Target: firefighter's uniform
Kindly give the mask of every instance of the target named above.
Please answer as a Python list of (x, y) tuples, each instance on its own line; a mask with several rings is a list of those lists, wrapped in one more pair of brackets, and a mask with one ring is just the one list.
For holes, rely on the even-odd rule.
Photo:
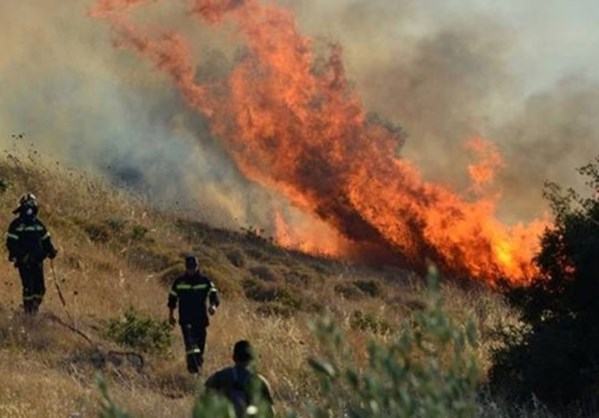
[(198, 373), (203, 363), (203, 356), (205, 348), (207, 329), (209, 325), (209, 318), (207, 310), (209, 306), (217, 307), (220, 302), (218, 293), (214, 285), (208, 278), (197, 271), (191, 275), (187, 273), (177, 278), (172, 285), (168, 297), (168, 307), (172, 312), (178, 305), (179, 319), (185, 345), (187, 368), (190, 373)]
[(275, 414), (272, 411), (273, 401), (269, 384), (265, 377), (251, 369), (248, 365), (241, 365), (237, 365), (219, 370), (209, 377), (205, 383), (205, 387), (210, 390), (217, 392), (229, 399), (232, 403), (236, 412), (236, 416), (240, 418), (245, 417), (249, 406), (260, 406), (263, 411), (260, 416), (271, 417)]
[(9, 225), (6, 241), (6, 245), (9, 253), (9, 259), (18, 269), (22, 283), (23, 291), (23, 305), (25, 312), (30, 313), (37, 312), (45, 293), (43, 262), (46, 257), (54, 258), (57, 252), (51, 241), (50, 235), (42, 221), (37, 218), (37, 203), (33, 195), (28, 194), (21, 198), (20, 206), (13, 212), (19, 214)]
[(255, 370), (252, 364), (255, 356), (251, 344), (246, 340), (240, 340), (234, 345), (233, 354), (234, 366), (225, 368), (216, 372), (206, 380), (205, 385), (207, 390), (224, 396), (233, 404), (237, 418), (241, 418), (257, 414), (263, 417), (275, 417), (275, 412), (270, 387), (267, 380)]

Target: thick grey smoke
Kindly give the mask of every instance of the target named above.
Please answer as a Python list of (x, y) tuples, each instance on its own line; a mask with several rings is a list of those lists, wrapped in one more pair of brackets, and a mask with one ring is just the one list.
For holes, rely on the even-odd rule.
[[(560, 80), (553, 89), (533, 95), (527, 99), (521, 112), (494, 133), (497, 138), (505, 138), (510, 147), (504, 147), (504, 157), (511, 165), (502, 175), (500, 180), (504, 190), (504, 205), (513, 217), (522, 217), (534, 212), (539, 207), (540, 191), (539, 185), (547, 180), (580, 190), (584, 189), (584, 179), (575, 170), (581, 166), (592, 161), (594, 155), (599, 155), (599, 84), (584, 78), (573, 77)], [(584, 194), (588, 196), (588, 189)]]
[(102, 23), (86, 16), (90, 3), (77, 2), (24, 0), (17, 2), (0, 2), (0, 36), (4, 50), (0, 57), (0, 79), (4, 80), (0, 110), (0, 144), (10, 149), (13, 133), (25, 133), (24, 141), (30, 142), (47, 156), (107, 175), (118, 184), (148, 195), (160, 205), (172, 208), (193, 206), (205, 218), (226, 225), (264, 222), (264, 215), (255, 201), (268, 201), (269, 197), (246, 181), (238, 172), (218, 142), (211, 137), (201, 116), (189, 109), (171, 84), (143, 60), (113, 46), (113, 36)]
[[(347, 70), (367, 108), (402, 126), (409, 136), (402, 154), (415, 161), (427, 177), (465, 187), (467, 155), (461, 144), (477, 134), (496, 143), (508, 163), (498, 182), (507, 200), (501, 211), (510, 220), (527, 219), (542, 212), (541, 186), (545, 178), (569, 184), (578, 178), (574, 170), (598, 153), (599, 124), (593, 117), (599, 109), (599, 88), (593, 83), (578, 79), (557, 83), (553, 89), (523, 97), (523, 78), (513, 70), (513, 47), (521, 41), (500, 19), (464, 8), (441, 7), (442, 0), (301, 0), (278, 0), (297, 11), (299, 25), (309, 35), (338, 41), (344, 48)], [(163, 205), (199, 203), (204, 215), (226, 225), (269, 225), (272, 196), (241, 177), (217, 139), (210, 136), (204, 120), (197, 113), (190, 111), (168, 79), (154, 70), (150, 63), (112, 45), (113, 36), (104, 24), (87, 16), (88, 2), (20, 0), (0, 2), (0, 37), (4, 49), (0, 57), (0, 79), (4, 80), (0, 113), (0, 144), (9, 147), (12, 133), (23, 132), (37, 147), (56, 158), (110, 175), (116, 182), (146, 193)], [(227, 41), (198, 27), (185, 13), (185, 2), (161, 1), (135, 17), (140, 24), (163, 24), (192, 36), (202, 61), (198, 75), (201, 80), (221, 77), (229, 69), (228, 51), (214, 52)]]

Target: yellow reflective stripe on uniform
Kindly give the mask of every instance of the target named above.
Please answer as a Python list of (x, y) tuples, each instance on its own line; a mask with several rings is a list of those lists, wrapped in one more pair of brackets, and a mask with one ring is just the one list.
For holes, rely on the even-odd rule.
[(44, 229), (43, 227), (39, 225), (29, 226), (20, 225), (20, 226), (16, 228), (17, 233), (18, 232), (27, 231), (43, 231)]
[(7, 238), (16, 239), (14, 240), (19, 240), (19, 236), (11, 233), (8, 233), (7, 236)]
[(42, 238), (42, 240), (48, 239), (50, 238), (50, 234), (48, 233), (46, 233)]
[(199, 284), (195, 285), (187, 284), (179, 284), (175, 286), (176, 291), (177, 290), (200, 290), (208, 288), (208, 284)]
[(171, 295), (177, 297), (178, 295), (175, 291), (171, 289), (169, 293)]
[(24, 301), (28, 301), (32, 300), (36, 298), (36, 296), (24, 296), (23, 299)]
[(196, 354), (201, 353), (201, 350), (199, 348), (196, 348), (192, 349), (186, 352), (186, 355)]
[(209, 286), (206, 284), (200, 284), (192, 286), (193, 291), (194, 290), (198, 290), (207, 288)]
[(30, 296), (34, 299), (42, 299), (43, 297), (43, 295), (41, 294), (37, 294)]

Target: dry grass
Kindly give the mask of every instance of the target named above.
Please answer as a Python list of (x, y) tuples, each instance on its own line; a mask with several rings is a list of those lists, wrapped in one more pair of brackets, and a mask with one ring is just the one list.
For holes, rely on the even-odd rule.
[[(259, 352), (259, 368), (271, 382), (279, 409), (303, 408), (306, 402), (319, 396), (306, 360), (316, 350), (315, 341), (306, 324), (324, 311), (328, 311), (340, 322), (353, 348), (364, 355), (357, 361), (365, 361), (365, 349), (370, 339), (386, 340), (390, 335), (355, 318), (370, 318), (394, 331), (426, 302), (426, 293), (420, 281), (397, 269), (375, 270), (285, 251), (252, 234), (214, 229), (194, 219), (183, 219), (157, 211), (142, 202), (115, 189), (100, 178), (70, 170), (27, 151), (12, 153), (0, 163), (0, 206), (0, 222), (8, 227), (17, 198), (26, 191), (36, 194), (41, 204), (40, 217), (48, 226), (59, 249), (55, 265), (61, 288), (66, 298), (68, 312), (81, 330), (103, 349), (119, 348), (102, 337), (104, 321), (122, 315), (130, 306), (157, 319), (166, 319), (166, 286), (180, 270), (180, 255), (192, 251), (198, 253), (203, 270), (214, 279), (223, 296), (223, 302), (209, 329), (204, 376), (230, 363), (230, 349), (237, 339), (250, 339)], [(17, 273), (9, 263), (1, 263), (0, 308), (0, 416), (37, 417), (96, 416), (99, 410), (99, 392), (93, 380), (99, 371), (107, 377), (111, 394), (120, 405), (139, 416), (156, 417), (183, 417), (189, 415), (195, 392), (202, 384), (185, 373), (182, 342), (177, 329), (171, 352), (164, 356), (146, 356), (147, 364), (141, 373), (129, 368), (97, 363), (97, 352), (87, 341), (50, 318), (55, 315), (70, 323), (54, 289), (50, 267), (46, 266), (47, 295), (40, 316), (32, 320), (18, 314), (21, 289)], [(489, 350), (494, 342), (491, 332), (497, 324), (513, 320), (513, 316), (497, 296), (484, 289), (466, 290), (448, 284), (444, 289), (453, 316), (462, 320), (473, 315), (480, 323), (483, 337), (479, 357), (483, 369), (488, 366)], [(248, 281), (261, 284), (271, 297), (266, 303), (246, 298)]]

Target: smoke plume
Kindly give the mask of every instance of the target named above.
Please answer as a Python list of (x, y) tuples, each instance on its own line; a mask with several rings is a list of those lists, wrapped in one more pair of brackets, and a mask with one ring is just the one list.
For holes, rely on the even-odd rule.
[[(105, 174), (118, 184), (146, 195), (159, 205), (171, 208), (192, 208), (203, 217), (230, 227), (265, 222), (267, 216), (258, 203), (269, 200), (269, 194), (250, 184), (238, 171), (219, 143), (211, 137), (202, 116), (192, 112), (166, 79), (155, 73), (143, 62), (114, 47), (112, 34), (99, 22), (87, 16), (91, 3), (25, 0), (20, 2), (0, 2), (0, 34), (4, 52), (0, 56), (0, 78), (6, 81), (3, 87), (3, 105), (0, 109), (1, 145), (12, 150), (15, 132), (26, 134), (18, 142), (30, 143), (46, 156), (98, 173)], [(168, 16), (169, 6), (161, 13)]]

